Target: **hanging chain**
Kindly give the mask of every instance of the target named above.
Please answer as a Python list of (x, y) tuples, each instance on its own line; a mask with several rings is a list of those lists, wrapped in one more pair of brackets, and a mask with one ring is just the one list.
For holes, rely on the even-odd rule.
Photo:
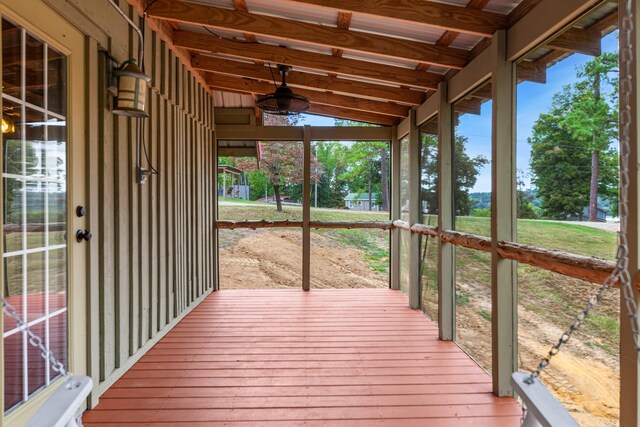
[(588, 303), (581, 313), (576, 316), (573, 322), (538, 365), (535, 371), (527, 378), (526, 383), (531, 384), (551, 362), (551, 360), (569, 340), (574, 332), (582, 325), (595, 306), (601, 302), (607, 292), (618, 281), (625, 301), (626, 314), (629, 318), (632, 336), (637, 353), (640, 352), (640, 344), (638, 326), (638, 310), (633, 285), (629, 271), (629, 253), (627, 236), (628, 226), (628, 197), (630, 180), (629, 175), (629, 156), (631, 145), (630, 127), (632, 118), (631, 103), (633, 82), (632, 77), (633, 46), (632, 42), (633, 30), (632, 0), (625, 0), (626, 13), (622, 20), (619, 38), (623, 41), (620, 53), (620, 68), (624, 70), (624, 75), (620, 82), (620, 91), (623, 108), (621, 115), (620, 148), (621, 152), (620, 167), (620, 202), (619, 206), (620, 228), (618, 232), (618, 244), (614, 271), (608, 276), (596, 294), (591, 297)]
[(24, 329), (29, 337), (29, 344), (39, 349), (41, 357), (50, 363), (52, 371), (59, 372), (63, 377), (68, 377), (69, 373), (64, 366), (64, 364), (54, 357), (53, 353), (45, 346), (41, 337), (36, 334), (30, 329), (28, 325), (17, 312), (13, 306), (0, 295), (0, 300), (2, 300), (2, 307), (4, 314), (13, 319), (14, 319), (16, 324), (19, 329)]

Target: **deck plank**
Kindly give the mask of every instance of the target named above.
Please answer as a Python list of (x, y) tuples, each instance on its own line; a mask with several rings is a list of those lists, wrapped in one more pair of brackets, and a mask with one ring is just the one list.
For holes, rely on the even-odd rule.
[(84, 425), (105, 427), (194, 425), (199, 426), (347, 426), (480, 426), (514, 427), (520, 424), (521, 408), (514, 399), (497, 397), (491, 394), (491, 378), (453, 343), (438, 341), (436, 327), (421, 312), (408, 309), (406, 297), (399, 292), (385, 289), (331, 290), (279, 290), (222, 290), (211, 295), (158, 343), (131, 369), (101, 396), (99, 405), (84, 415)]

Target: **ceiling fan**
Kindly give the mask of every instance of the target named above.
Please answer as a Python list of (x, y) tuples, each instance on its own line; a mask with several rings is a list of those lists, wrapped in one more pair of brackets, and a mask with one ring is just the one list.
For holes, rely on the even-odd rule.
[(278, 69), (282, 76), (282, 84), (276, 87), (276, 92), (259, 97), (256, 103), (259, 108), (268, 113), (278, 115), (291, 115), (301, 113), (309, 109), (310, 103), (306, 97), (294, 93), (286, 84), (286, 73), (291, 70), (291, 66), (282, 65), (278, 65)]

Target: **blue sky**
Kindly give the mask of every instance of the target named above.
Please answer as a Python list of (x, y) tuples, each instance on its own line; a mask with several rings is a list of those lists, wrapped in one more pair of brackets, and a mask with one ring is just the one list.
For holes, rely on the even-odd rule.
[[(575, 81), (577, 68), (590, 61), (592, 57), (580, 54), (574, 54), (548, 69), (546, 84), (527, 82), (520, 83), (517, 88), (517, 165), (525, 174), (525, 187), (530, 187), (529, 181), (526, 176), (529, 171), (530, 148), (527, 140), (531, 135), (533, 126), (540, 114), (546, 112), (551, 105), (554, 94), (562, 90), (563, 86), (569, 85)], [(466, 114), (462, 116), (456, 129), (456, 133), (468, 137), (467, 151), (470, 156), (483, 155), (490, 159), (491, 153), (491, 102), (485, 102), (482, 107), (480, 115)], [(471, 192), (486, 192), (491, 191), (491, 170), (489, 164), (481, 170), (476, 185)], [(308, 124), (316, 126), (334, 126), (334, 119), (327, 117), (304, 115), (300, 124)], [(602, 43), (602, 52), (618, 52), (617, 31), (603, 38)]]

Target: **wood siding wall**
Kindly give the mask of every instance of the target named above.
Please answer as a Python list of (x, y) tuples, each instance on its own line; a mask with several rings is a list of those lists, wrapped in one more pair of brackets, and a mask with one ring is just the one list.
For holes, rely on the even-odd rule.
[[(215, 287), (214, 208), (214, 158), (213, 99), (155, 32), (145, 28), (145, 71), (152, 79), (147, 101), (148, 119), (141, 121), (149, 159), (160, 173), (149, 177), (145, 185), (136, 184), (135, 165), (137, 120), (111, 114), (113, 100), (107, 89), (107, 52), (119, 62), (138, 55), (138, 36), (107, 2), (93, 2), (48, 0), (50, 4), (86, 34), (87, 112), (87, 179), (90, 183), (87, 210), (89, 228), (92, 233), (87, 279), (88, 295), (88, 370), (96, 385), (91, 404), (150, 347)], [(123, 1), (119, 5), (136, 23), (140, 22), (133, 9)]]

